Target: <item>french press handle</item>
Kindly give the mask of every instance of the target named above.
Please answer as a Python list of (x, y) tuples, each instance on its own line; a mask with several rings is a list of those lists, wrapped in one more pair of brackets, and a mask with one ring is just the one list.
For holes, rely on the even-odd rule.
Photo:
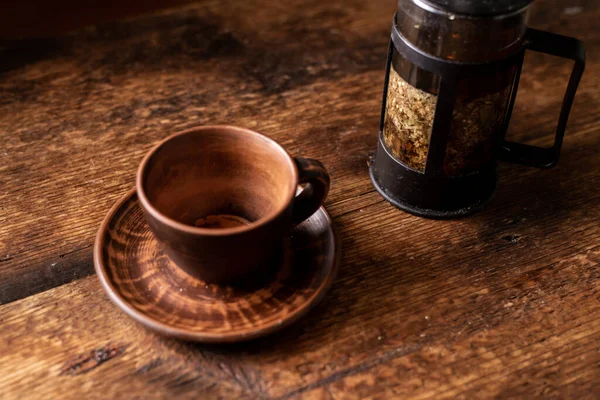
[[(564, 134), (574, 97), (585, 67), (585, 48), (582, 42), (577, 39), (539, 30), (528, 27), (525, 38), (525, 49), (573, 60), (574, 64), (563, 101), (559, 117), (553, 147), (545, 148), (514, 142), (504, 141), (500, 149), (499, 159), (503, 161), (541, 168), (547, 168), (555, 166), (559, 159)], [(511, 111), (514, 104), (522, 62), (521, 58), (521, 63), (514, 87), (510, 105), (509, 106)]]

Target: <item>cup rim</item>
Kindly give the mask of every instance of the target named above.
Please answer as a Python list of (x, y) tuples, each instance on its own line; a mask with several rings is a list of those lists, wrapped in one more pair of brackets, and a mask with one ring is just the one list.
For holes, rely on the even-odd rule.
[[(279, 143), (265, 135), (249, 129), (230, 125), (205, 125), (191, 128), (180, 131), (173, 134), (164, 139), (154, 146), (143, 158), (137, 170), (136, 179), (136, 189), (142, 208), (149, 213), (154, 218), (173, 229), (191, 234), (207, 236), (228, 236), (234, 234), (238, 234), (254, 230), (269, 223), (277, 218), (284, 213), (290, 203), (294, 199), (298, 182), (298, 169), (292, 157)], [(232, 131), (253, 136), (263, 141), (274, 150), (282, 154), (291, 168), (292, 174), (288, 197), (286, 202), (275, 210), (248, 225), (230, 228), (216, 229), (212, 229), (193, 226), (185, 224), (167, 216), (161, 212), (151, 203), (146, 194), (143, 183), (143, 178), (151, 158), (164, 145), (177, 137), (203, 131)]]

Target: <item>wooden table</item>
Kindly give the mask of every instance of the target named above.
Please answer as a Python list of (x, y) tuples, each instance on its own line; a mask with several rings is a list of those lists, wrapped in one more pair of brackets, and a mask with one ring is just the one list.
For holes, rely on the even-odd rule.
[[(598, 62), (600, 3), (594, 0), (541, 0), (532, 12), (531, 26), (584, 39), (588, 49), (588, 64), (570, 119), (559, 166), (548, 171), (503, 164), (498, 194), (485, 211), (461, 221), (435, 221), (418, 218), (394, 209), (375, 192), (368, 177), (367, 160), (375, 148), (386, 51), (395, 1), (336, 1), (306, 0), (290, 2), (211, 0), (145, 17), (88, 28), (60, 37), (2, 43), (0, 89), (0, 393), (1, 399), (106, 398), (409, 398), (595, 398), (600, 392), (600, 71)], [(133, 186), (137, 164), (153, 144), (176, 130), (207, 123), (228, 123), (253, 128), (278, 140), (293, 154), (322, 159), (334, 181), (326, 206), (336, 222), (343, 244), (343, 258), (338, 278), (326, 300), (301, 321), (277, 335), (249, 343), (223, 346), (191, 344), (159, 337), (133, 322), (110, 302), (93, 271), (92, 244), (98, 225), (112, 204)], [(550, 143), (571, 63), (530, 53), (527, 57), (510, 136), (516, 140), (542, 145)]]

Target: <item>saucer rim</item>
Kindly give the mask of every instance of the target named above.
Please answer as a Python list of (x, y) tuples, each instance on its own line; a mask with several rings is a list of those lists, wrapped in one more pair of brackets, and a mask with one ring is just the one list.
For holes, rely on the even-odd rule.
[(138, 193), (134, 186), (113, 205), (104, 218), (96, 235), (93, 254), (95, 272), (108, 296), (119, 308), (137, 322), (149, 329), (162, 335), (190, 341), (209, 343), (230, 343), (250, 340), (267, 335), (291, 325), (306, 314), (321, 301), (332, 285), (338, 272), (341, 256), (341, 245), (339, 235), (331, 217), (323, 205), (317, 212), (321, 211), (327, 219), (329, 228), (333, 237), (334, 254), (333, 263), (327, 276), (318, 289), (296, 310), (282, 319), (257, 328), (249, 328), (233, 333), (209, 333), (198, 331), (192, 331), (182, 328), (174, 327), (151, 317), (134, 307), (121, 295), (119, 290), (113, 285), (107, 274), (102, 255), (102, 249), (104, 245), (104, 234), (115, 214), (131, 197)]

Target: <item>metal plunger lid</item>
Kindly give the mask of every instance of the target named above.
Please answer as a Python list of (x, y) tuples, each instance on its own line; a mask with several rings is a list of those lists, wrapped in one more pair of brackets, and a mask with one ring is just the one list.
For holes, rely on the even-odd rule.
[(440, 58), (460, 62), (488, 62), (507, 57), (520, 49), (526, 28), (528, 6), (533, 0), (398, 0), (396, 23), (400, 34), (421, 52)]

